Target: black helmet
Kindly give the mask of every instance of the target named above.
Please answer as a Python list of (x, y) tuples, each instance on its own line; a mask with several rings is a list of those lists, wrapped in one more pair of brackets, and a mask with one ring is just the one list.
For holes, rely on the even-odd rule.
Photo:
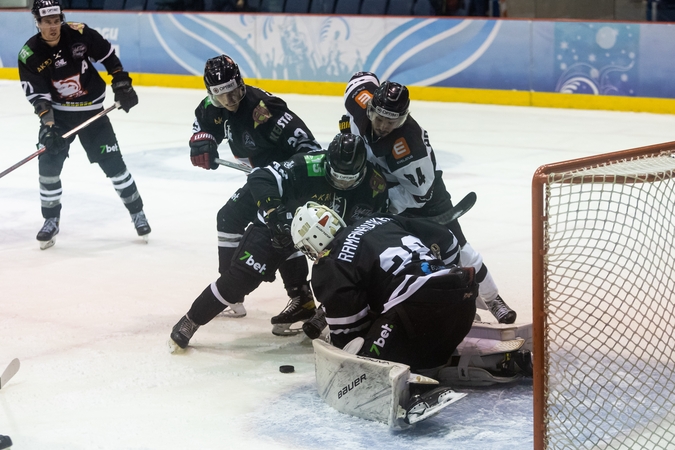
[(350, 190), (355, 188), (363, 182), (367, 169), (366, 165), (367, 153), (364, 141), (361, 137), (350, 133), (346, 134), (340, 132), (333, 140), (330, 144), (326, 156), (326, 178), (330, 185), (339, 190)]
[(375, 114), (385, 119), (391, 120), (394, 124), (394, 128), (400, 127), (406, 121), (409, 111), (409, 93), (407, 87), (396, 82), (384, 81), (374, 92), (373, 97), (369, 102), (367, 111), (368, 117), (372, 122)]
[(204, 71), (204, 82), (212, 102), (215, 106), (222, 107), (234, 107), (242, 100), (245, 94), (245, 86), (238, 66), (233, 59), (226, 55), (222, 55), (207, 60)]
[(44, 17), (54, 15), (60, 15), (63, 22), (64, 17), (60, 2), (57, 0), (35, 0), (32, 7), (31, 11), (36, 20), (39, 21)]

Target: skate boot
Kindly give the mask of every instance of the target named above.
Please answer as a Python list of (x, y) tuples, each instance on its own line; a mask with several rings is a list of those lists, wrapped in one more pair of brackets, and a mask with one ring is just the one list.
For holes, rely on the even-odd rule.
[(308, 321), (303, 324), (302, 328), (305, 334), (312, 340), (320, 337), (322, 331), (326, 328), (327, 324), (324, 310), (321, 308), (317, 308), (314, 316)]
[(143, 211), (132, 214), (131, 215), (132, 220), (136, 229), (138, 235), (142, 237), (147, 243), (148, 239), (148, 235), (151, 231), (149, 224), (145, 215)]
[(11, 439), (9, 436), (1, 435), (0, 436), (0, 450), (5, 449), (9, 449), (12, 445), (13, 444)]
[[(170, 336), (171, 340), (169, 344), (172, 349), (172, 353), (176, 350), (175, 346), (177, 346), (181, 349), (185, 349), (188, 345), (191, 338), (200, 326), (195, 323), (186, 315), (184, 315), (173, 328)], [(172, 341), (176, 345), (172, 346)]]
[(412, 425), (421, 421), (429, 418), (437, 414), (443, 409), (453, 403), (465, 397), (468, 394), (462, 393), (458, 393), (447, 387), (440, 387), (431, 390), (423, 394), (417, 395), (413, 395), (410, 400), (406, 409), (406, 413), (403, 419), (405, 423)]
[(59, 217), (46, 218), (43, 226), (35, 238), (40, 242), (40, 248), (43, 250), (49, 248), (55, 244), (55, 237), (59, 232)]
[(272, 334), (279, 336), (290, 336), (298, 334), (302, 331), (301, 327), (290, 328), (294, 323), (302, 321), (304, 322), (314, 317), (316, 311), (316, 307), (313, 296), (308, 285), (304, 285), (300, 288), (295, 288), (289, 293), (291, 297), (286, 307), (279, 315), (272, 317), (271, 322), (273, 326)]
[(488, 307), (490, 311), (498, 321), (499, 323), (506, 324), (511, 324), (515, 322), (517, 316), (516, 312), (509, 307), (498, 294), (494, 300), (489, 302), (485, 302)]

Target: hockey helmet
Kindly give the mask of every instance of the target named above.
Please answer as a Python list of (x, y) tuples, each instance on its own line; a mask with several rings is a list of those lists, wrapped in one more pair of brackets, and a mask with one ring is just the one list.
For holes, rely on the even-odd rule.
[(329, 145), (326, 157), (326, 163), (325, 172), (328, 183), (333, 187), (340, 190), (350, 190), (355, 188), (363, 182), (367, 169), (366, 163), (367, 155), (367, 151), (363, 139), (356, 135), (349, 133), (341, 133), (336, 135)]
[(403, 125), (408, 117), (410, 100), (407, 87), (398, 83), (389, 81), (385, 81), (375, 90), (367, 108), (367, 115), (369, 119), (373, 124), (373, 128), (377, 131), (377, 125), (381, 125), (390, 131)]
[(340, 229), (346, 226), (342, 218), (331, 209), (326, 206), (310, 201), (296, 210), (291, 226), (291, 233), (294, 245), (312, 260), (316, 260), (319, 256), (333, 240)]
[(62, 23), (65, 19), (59, 0), (35, 0), (31, 9), (33, 15), (38, 22), (44, 17), (55, 15), (60, 15)]
[(212, 102), (215, 106), (234, 111), (245, 95), (246, 89), (238, 66), (230, 56), (223, 55), (206, 60), (204, 72), (204, 82)]

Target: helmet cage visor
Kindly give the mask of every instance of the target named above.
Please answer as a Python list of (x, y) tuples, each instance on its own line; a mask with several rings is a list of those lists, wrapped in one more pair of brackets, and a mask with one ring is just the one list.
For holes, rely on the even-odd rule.
[(368, 119), (372, 122), (377, 120), (386, 124), (393, 129), (401, 127), (407, 119), (409, 112), (408, 108), (404, 112), (400, 113), (388, 110), (379, 106), (374, 106), (372, 100), (368, 103), (367, 112)]
[(365, 165), (357, 174), (344, 174), (334, 170), (328, 165), (326, 173), (328, 182), (335, 188), (339, 190), (350, 190), (356, 188), (363, 182), (367, 168)]
[(234, 107), (245, 97), (245, 88), (244, 84), (236, 79), (233, 79), (225, 83), (219, 85), (211, 86), (208, 89), (209, 97), (214, 105), (221, 108)]

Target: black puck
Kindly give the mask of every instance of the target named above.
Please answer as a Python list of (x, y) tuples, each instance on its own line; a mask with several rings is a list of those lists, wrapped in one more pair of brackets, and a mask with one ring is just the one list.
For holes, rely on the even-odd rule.
[(279, 367), (279, 371), (282, 373), (290, 373), (294, 372), (294, 366), (290, 365), (282, 365)]

